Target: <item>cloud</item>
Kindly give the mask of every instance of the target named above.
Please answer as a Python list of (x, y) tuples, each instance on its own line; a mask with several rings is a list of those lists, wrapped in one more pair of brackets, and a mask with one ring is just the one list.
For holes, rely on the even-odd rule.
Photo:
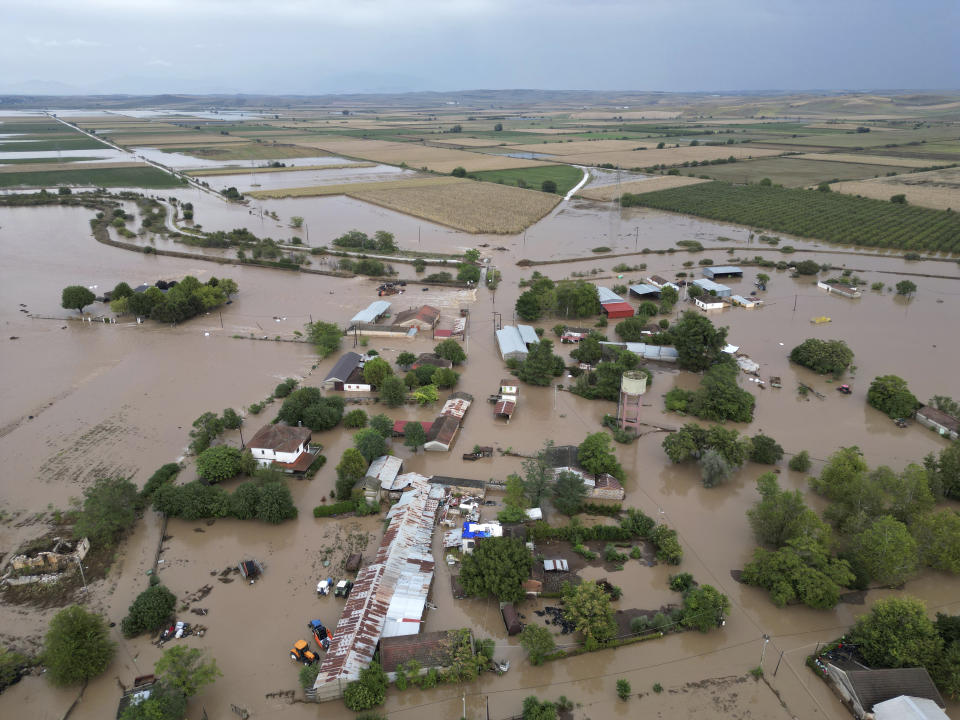
[(80, 38), (75, 38), (66, 42), (66, 44), (71, 46), (78, 47), (100, 47), (101, 43)]
[(154, 59), (146, 63), (150, 66), (167, 67), (173, 67), (173, 63), (165, 60), (159, 59)]

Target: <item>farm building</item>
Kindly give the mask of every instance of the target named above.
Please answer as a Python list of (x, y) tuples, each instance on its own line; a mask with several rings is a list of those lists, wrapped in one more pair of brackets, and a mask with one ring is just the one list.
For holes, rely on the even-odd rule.
[(398, 478), (402, 470), (403, 463), (400, 458), (390, 455), (385, 455), (372, 460), (366, 472), (364, 482), (364, 491), (365, 499), (369, 502), (377, 502), (386, 494), (395, 493), (399, 495), (401, 489), (406, 488), (409, 483)]
[(633, 317), (635, 313), (634, 309), (627, 301), (621, 301), (617, 302), (609, 302), (601, 304), (602, 312), (610, 319), (617, 319)]
[(350, 325), (361, 324), (374, 324), (380, 320), (389, 310), (391, 306), (390, 302), (383, 300), (373, 301), (366, 309), (359, 312), (352, 317), (350, 321)]
[(508, 424), (516, 409), (516, 396), (504, 396), (501, 400), (497, 401), (494, 408), (494, 416), (505, 418)]
[(757, 307), (762, 301), (752, 297), (744, 297), (740, 295), (732, 295), (730, 299), (735, 304), (750, 309)]
[(389, 523), (373, 561), (361, 569), (338, 622), (329, 648), (321, 664), (310, 698), (321, 701), (342, 697), (347, 684), (359, 678), (359, 672), (370, 664), (381, 638), (419, 634), (435, 565), (431, 549), (435, 517), (439, 500), (431, 495), (431, 487), (426, 477), (411, 473), (410, 488), (387, 513)]
[(830, 294), (836, 294), (850, 298), (860, 298), (862, 294), (860, 290), (854, 286), (822, 280), (817, 282), (817, 287), (826, 291)]
[(916, 420), (926, 427), (927, 427), (952, 440), (957, 440), (960, 435), (960, 420), (945, 412), (928, 406), (922, 406), (916, 413)]
[(661, 292), (660, 288), (651, 284), (646, 284), (642, 283), (629, 286), (629, 293), (641, 297), (649, 299), (651, 298), (655, 299), (660, 297)]
[(586, 499), (591, 502), (599, 500), (604, 501), (622, 501), (625, 496), (625, 490), (619, 481), (609, 474), (593, 475), (571, 466), (554, 467), (554, 481), (563, 472), (571, 473), (579, 477), (583, 482), (587, 491)]
[(613, 342), (601, 341), (600, 345), (615, 347), (624, 348), (645, 360), (656, 360), (664, 362), (676, 362), (679, 354), (675, 348), (671, 346), (661, 346), (635, 342)]
[(702, 289), (707, 294), (718, 297), (728, 297), (733, 294), (731, 288), (708, 279), (704, 278), (693, 280), (692, 284)]
[(460, 419), (451, 415), (441, 415), (433, 423), (427, 435), (427, 440), (423, 447), (427, 451), (449, 451), (460, 428)]
[(452, 393), (446, 401), (441, 409), (440, 416), (452, 416), (462, 420), (473, 401), (473, 396), (468, 393), (458, 391)]
[(743, 272), (741, 268), (734, 266), (709, 266), (703, 268), (702, 272), (704, 277), (712, 280), (717, 278), (734, 277), (739, 278), (743, 276)]
[(680, 288), (677, 284), (671, 282), (659, 275), (653, 275), (646, 278), (647, 283), (661, 289), (664, 287), (670, 287), (679, 292)]
[(424, 305), (419, 308), (411, 308), (397, 313), (393, 321), (393, 325), (410, 328), (411, 327), (416, 327), (422, 330), (426, 330), (433, 329), (439, 321), (441, 313), (439, 309), (428, 305)]
[(387, 637), (383, 638), (380, 643), (380, 654), (381, 666), (390, 681), (395, 681), (398, 669), (411, 661), (416, 661), (421, 669), (419, 674), (424, 674), (431, 669), (444, 669), (450, 667), (455, 661), (455, 652), (458, 646), (458, 636), (461, 632), (466, 633), (467, 642), (472, 643), (472, 636), (469, 631), (442, 630), (423, 634)]
[(540, 339), (533, 327), (528, 325), (518, 324), (517, 329), (525, 346), (529, 349), (530, 345), (538, 343)]
[(501, 612), (505, 627), (510, 636), (519, 634), (522, 630), (522, 623), (519, 617), (519, 614), (513, 604), (507, 603), (501, 607)]
[(355, 370), (362, 367), (362, 357), (358, 353), (350, 351), (342, 355), (320, 385), (328, 389), (343, 390), (345, 385), (351, 377)]
[(311, 454), (309, 445), (312, 435), (310, 428), (304, 427), (294, 427), (279, 423), (261, 427), (247, 445), (260, 467), (273, 466), (287, 472), (305, 472), (316, 457), (316, 454)]
[[(876, 705), (901, 697), (931, 701), (941, 712), (945, 705), (943, 699), (926, 670), (922, 667), (872, 670), (868, 669), (843, 669), (829, 662), (826, 665), (827, 677), (844, 701), (848, 703), (854, 715), (858, 720), (872, 718)], [(899, 719), (905, 716), (891, 716)]]
[(625, 298), (623, 298), (608, 288), (600, 286), (596, 287), (598, 298), (601, 304), (612, 302), (623, 302)]
[(452, 368), (452, 363), (449, 359), (442, 358), (433, 353), (422, 353), (417, 358), (415, 362), (412, 366), (412, 369), (416, 369), (422, 366), (429, 365), (440, 368)]
[(471, 553), (476, 545), (477, 540), (503, 536), (503, 528), (499, 522), (492, 522), (482, 523), (467, 521), (462, 524), (461, 536), (462, 540), (462, 550), (466, 553)]
[(434, 475), (430, 479), (430, 483), (436, 485), (448, 488), (454, 493), (484, 497), (486, 490), (486, 483), (481, 480)]
[[(392, 434), (396, 437), (401, 437), (405, 436), (406, 425), (411, 422), (419, 422), (417, 421), (398, 420), (394, 422)], [(429, 432), (430, 429), (433, 423), (428, 421), (429, 422), (420, 422), (425, 432)]]
[(528, 350), (522, 336), (517, 328), (513, 326), (506, 326), (496, 331), (496, 338), (501, 356), (504, 360), (516, 359), (522, 361), (527, 357)]
[(711, 310), (722, 309), (726, 307), (726, 303), (706, 295), (704, 298), (699, 297), (694, 298), (694, 302), (697, 307), (703, 310)]

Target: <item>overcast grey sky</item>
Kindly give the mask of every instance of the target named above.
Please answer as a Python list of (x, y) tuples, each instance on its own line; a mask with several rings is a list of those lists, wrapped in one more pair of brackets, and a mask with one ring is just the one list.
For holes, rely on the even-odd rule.
[(570, 0), (83, 0), (0, 0), (0, 92), (193, 93), (226, 92), (321, 94), (331, 92), (525, 88), (680, 91), (917, 88), (960, 88), (960, 0), (596, 0), (587, 3)]

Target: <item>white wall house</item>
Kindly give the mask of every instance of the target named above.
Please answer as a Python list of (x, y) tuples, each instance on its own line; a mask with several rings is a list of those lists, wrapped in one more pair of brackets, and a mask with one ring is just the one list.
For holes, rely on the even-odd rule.
[(248, 447), (260, 466), (268, 466), (274, 463), (293, 464), (305, 453), (309, 453), (309, 444), (312, 434), (310, 429), (305, 427), (294, 427), (277, 423), (262, 427), (249, 442)]

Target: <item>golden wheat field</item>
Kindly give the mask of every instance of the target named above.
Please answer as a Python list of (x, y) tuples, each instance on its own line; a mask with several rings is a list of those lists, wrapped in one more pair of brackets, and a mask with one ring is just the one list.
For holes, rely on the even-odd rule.
[(934, 163), (930, 160), (919, 158), (906, 158), (891, 156), (862, 155), (851, 153), (807, 153), (790, 157), (796, 159), (823, 160), (827, 161), (872, 164), (888, 166), (915, 167), (926, 167)]
[(593, 188), (588, 187), (577, 194), (580, 196), (591, 200), (608, 201), (616, 199), (620, 192), (637, 194), (641, 193), (652, 192), (706, 182), (706, 179), (681, 176), (667, 176), (652, 177), (647, 179), (621, 183), (620, 188), (615, 184), (606, 185)]
[(630, 151), (640, 147), (650, 148), (656, 146), (657, 141), (652, 142), (641, 140), (580, 140), (571, 142), (553, 142), (512, 145), (509, 150), (540, 153), (561, 156), (580, 155), (584, 154), (626, 151)]
[(277, 188), (265, 190), (251, 191), (245, 194), (253, 197), (268, 198), (303, 197), (347, 194), (352, 195), (359, 191), (375, 189), (399, 189), (429, 187), (439, 185), (474, 182), (448, 176), (420, 176), (399, 180), (363, 183), (349, 183), (289, 188)]
[(448, 173), (460, 165), (470, 172), (475, 171), (504, 169), (537, 166), (550, 163), (518, 159), (504, 156), (475, 153), (461, 150), (431, 147), (416, 143), (395, 142), (376, 140), (333, 138), (319, 138), (310, 140), (298, 140), (299, 145), (323, 149), (333, 154), (398, 165), (405, 163), (409, 167), (418, 169), (424, 167), (436, 172)]
[(491, 147), (501, 145), (501, 141), (494, 138), (480, 138), (460, 137), (455, 135), (449, 138), (430, 140), (432, 144), (449, 146), (454, 147), (460, 146), (467, 147)]
[(199, 133), (172, 131), (164, 134), (134, 133), (110, 133), (109, 139), (118, 144), (126, 146), (148, 146), (153, 147), (171, 145), (184, 146), (194, 144), (200, 145), (223, 144), (234, 144), (248, 142), (246, 138)]
[(374, 167), (378, 164), (371, 162), (354, 162), (350, 163), (340, 163), (324, 165), (315, 165), (272, 167), (246, 168), (239, 166), (216, 168), (206, 168), (188, 171), (184, 174), (192, 176), (210, 176), (269, 173), (342, 169), (351, 168), (365, 168)]
[(348, 193), (351, 197), (470, 233), (517, 234), (544, 216), (561, 200), (558, 195), (539, 192), (490, 183), (467, 181), (439, 185), (386, 189), (372, 189)]
[(830, 186), (833, 191), (859, 195), (875, 199), (886, 200), (897, 194), (904, 194), (909, 204), (938, 209), (960, 209), (960, 168), (949, 169), (878, 178), (867, 180), (835, 183)]

